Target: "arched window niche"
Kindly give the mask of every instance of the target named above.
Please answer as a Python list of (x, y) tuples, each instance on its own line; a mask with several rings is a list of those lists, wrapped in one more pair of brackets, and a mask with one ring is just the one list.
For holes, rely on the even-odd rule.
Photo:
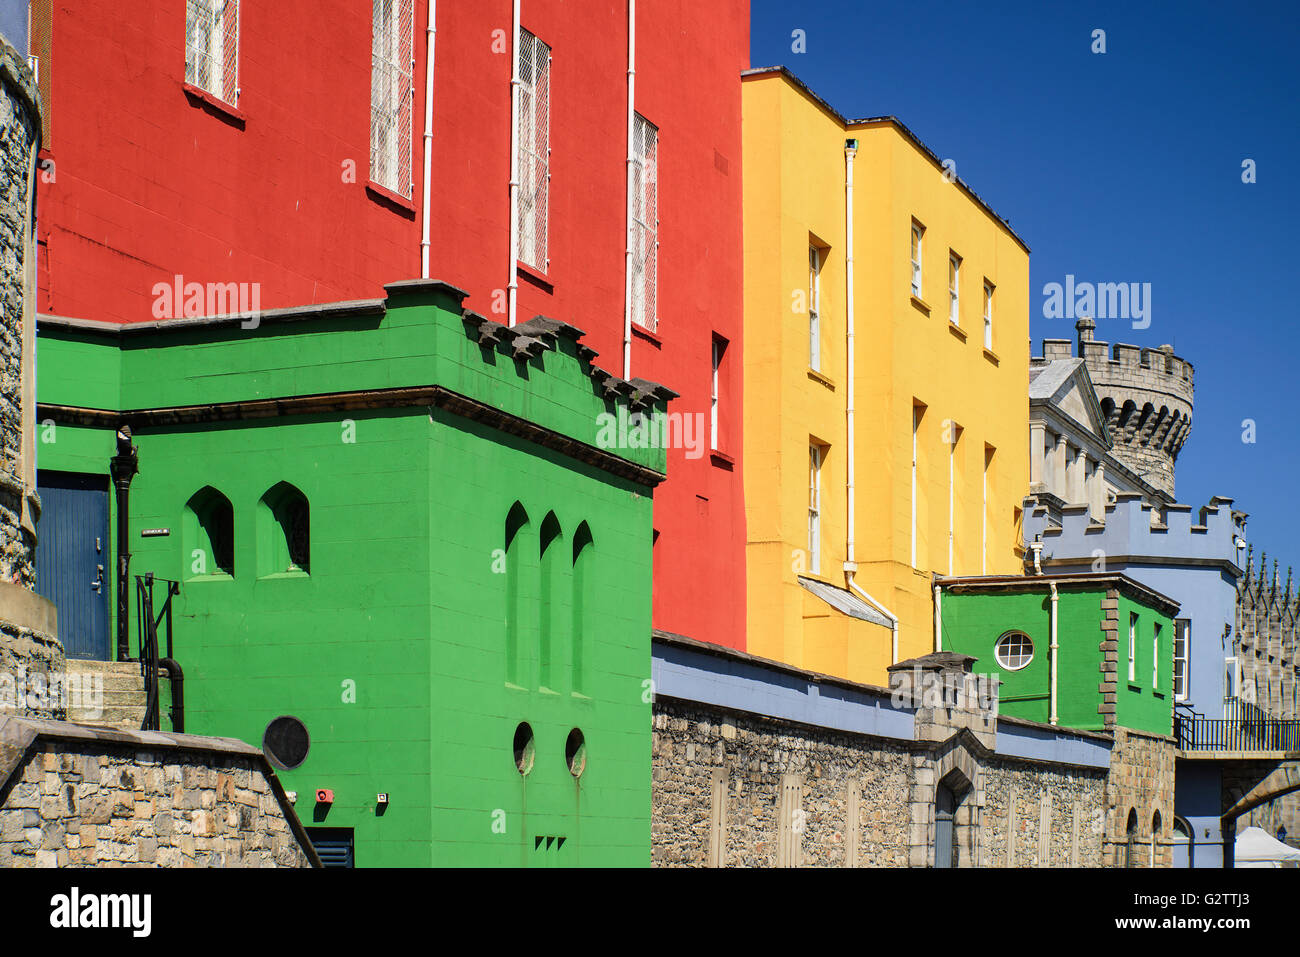
[(572, 546), (572, 617), (571, 634), (572, 638), (571, 659), (572, 694), (585, 695), (587, 670), (586, 665), (591, 600), (590, 596), (594, 547), (593, 537), (587, 522), (583, 521), (575, 531)]
[(523, 505), (516, 501), (507, 514), (504, 531), (505, 610), (505, 680), (510, 686), (523, 687), (525, 678), (523, 657), (524, 623), (523, 611), (526, 599), (524, 592), (524, 577), (529, 527), (529, 517)]
[(298, 488), (287, 482), (280, 482), (267, 491), (259, 501), (257, 513), (258, 577), (302, 577), (310, 574), (310, 510), (307, 498)]
[(555, 662), (560, 629), (556, 627), (556, 620), (560, 614), (559, 589), (561, 574), (561, 553), (563, 546), (563, 532), (554, 512), (547, 512), (540, 529), (539, 546), (540, 573), (538, 618), (539, 630), (539, 683), (541, 688), (552, 691), (557, 690)]
[(212, 486), (205, 486), (191, 497), (185, 507), (182, 522), (182, 538), (185, 566), (188, 570), (187, 580), (220, 579), (232, 578), (234, 574), (233, 506), (227, 497)]

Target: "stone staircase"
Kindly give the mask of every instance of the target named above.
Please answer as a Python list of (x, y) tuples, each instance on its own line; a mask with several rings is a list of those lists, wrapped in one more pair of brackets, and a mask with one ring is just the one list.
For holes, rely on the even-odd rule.
[(87, 679), (99, 674), (102, 681), (103, 693), (103, 710), (96, 715), (91, 702), (85, 695), (80, 703), (70, 700), (67, 715), (68, 722), (94, 727), (138, 731), (143, 723), (147, 704), (144, 681), (139, 662), (108, 662), (73, 659), (67, 660), (67, 675), (78, 677), (84, 685)]

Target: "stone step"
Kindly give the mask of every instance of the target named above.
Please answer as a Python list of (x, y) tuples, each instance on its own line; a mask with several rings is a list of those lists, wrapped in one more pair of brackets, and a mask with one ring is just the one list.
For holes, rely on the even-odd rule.
[(144, 689), (126, 690), (118, 690), (104, 689), (102, 702), (105, 707), (114, 706), (143, 707), (147, 701)]
[(66, 663), (68, 672), (73, 673), (100, 672), (106, 674), (140, 674), (140, 663), (129, 661), (124, 662), (91, 660), (68, 658)]
[(99, 714), (94, 716), (84, 709), (68, 709), (67, 720), (73, 723), (99, 727), (114, 728), (120, 730), (138, 730), (144, 721), (145, 709), (143, 705), (136, 707), (105, 706)]
[(142, 692), (144, 688), (144, 678), (140, 671), (140, 665), (135, 662), (98, 662), (69, 659), (67, 663), (69, 675), (74, 675), (83, 680), (91, 676), (99, 676), (105, 691), (129, 691)]
[(84, 707), (70, 707), (66, 718), (71, 722), (93, 727), (121, 730), (139, 730), (145, 715), (147, 699), (139, 662), (110, 662), (68, 659), (68, 674), (84, 679), (91, 676), (99, 676), (103, 683), (102, 709), (96, 714)]

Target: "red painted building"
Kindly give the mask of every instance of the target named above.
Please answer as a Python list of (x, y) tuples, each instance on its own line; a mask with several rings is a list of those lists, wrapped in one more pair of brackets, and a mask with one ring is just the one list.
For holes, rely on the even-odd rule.
[[(583, 328), (602, 368), (662, 383), (680, 394), (671, 411), (700, 416), (699, 447), (669, 450), (669, 479), (656, 491), (655, 628), (735, 647), (744, 647), (744, 521), (741, 464), (741, 72), (748, 64), (748, 0), (522, 0), (517, 37), (512, 0), (441, 0), (429, 33), (429, 0), (187, 0), (124, 4), (107, 0), (34, 0), (32, 40), (49, 118), (38, 205), (42, 313), (125, 323), (160, 318), (159, 283), (255, 284), (260, 308), (382, 296), (383, 283), (426, 274), (469, 290), (468, 307), (502, 322), (545, 314)], [(425, 127), (429, 45), (433, 47), (431, 124)], [(628, 117), (630, 46), (636, 115)], [(427, 271), (421, 260), (427, 207)], [(629, 7), (635, 7), (634, 43), (630, 40)], [(716, 396), (716, 452), (711, 451)]]

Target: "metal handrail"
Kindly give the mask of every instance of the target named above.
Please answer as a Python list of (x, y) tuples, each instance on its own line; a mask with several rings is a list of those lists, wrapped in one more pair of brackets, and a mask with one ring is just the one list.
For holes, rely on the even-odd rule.
[[(171, 714), (173, 730), (183, 732), (183, 675), (173, 655), (172, 598), (179, 593), (179, 582), (165, 579), (156, 579), (168, 586), (161, 610), (155, 617), (153, 601), (153, 586), (156, 578), (151, 572), (136, 577), (139, 656), (146, 694), (146, 708), (141, 730), (160, 730), (159, 695), (159, 668), (166, 669), (173, 688)], [(158, 643), (158, 626), (165, 621), (167, 657), (160, 658)]]
[(1175, 714), (1174, 719), (1175, 735), (1179, 749), (1186, 751), (1268, 751), (1289, 752), (1300, 751), (1300, 720), (1274, 719), (1265, 716), (1255, 708), (1248, 716), (1212, 719), (1196, 715), (1191, 717)]

